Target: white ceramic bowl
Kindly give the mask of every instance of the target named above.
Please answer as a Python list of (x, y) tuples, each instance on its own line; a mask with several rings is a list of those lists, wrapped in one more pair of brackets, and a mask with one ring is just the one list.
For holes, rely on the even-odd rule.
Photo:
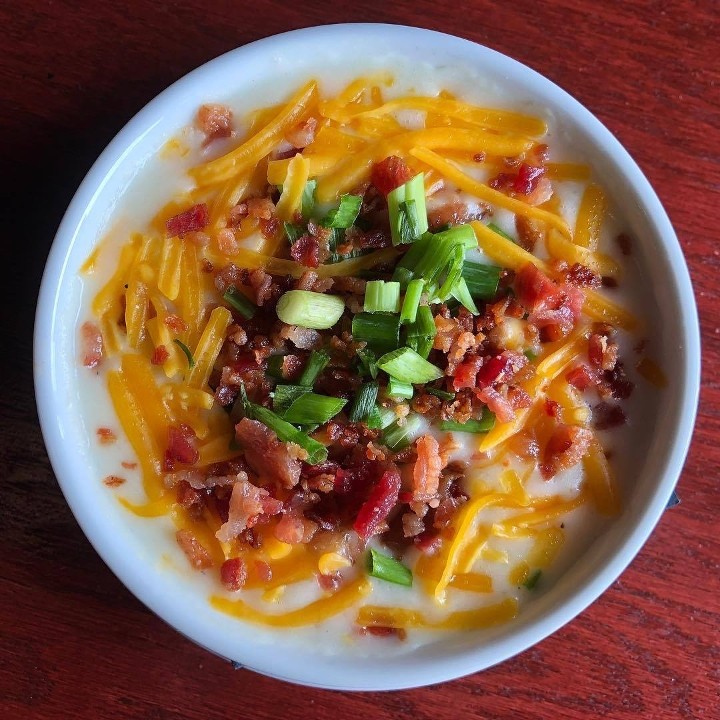
[[(619, 575), (642, 546), (663, 512), (683, 465), (694, 422), (699, 384), (699, 333), (692, 289), (679, 243), (658, 198), (634, 161), (605, 127), (572, 97), (536, 72), (499, 53), (458, 38), (426, 30), (390, 25), (357, 24), (320, 27), (292, 32), (256, 42), (217, 58), (178, 81), (137, 114), (103, 152), (80, 186), (58, 230), (44, 274), (37, 308), (34, 369), (39, 413), (49, 455), (67, 501), (90, 542), (116, 575), (141, 601), (180, 632), (211, 651), (260, 672), (302, 684), (345, 689), (394, 689), (435, 683), (481, 670), (519, 653), (561, 627), (594, 601)], [(271, 644), (263, 631), (214, 612), (192, 577), (159, 571), (158, 559), (172, 535), (156, 533), (154, 522), (135, 518), (121, 508), (100, 481), (93, 430), (84, 424), (79, 401), (76, 338), (80, 309), (79, 267), (105, 229), (117, 201), (144, 163), (191, 118), (195, 108), (208, 99), (221, 99), (229, 93), (255, 92), (274, 77), (303, 76), (304, 68), (333, 62), (329, 49), (365, 58), (388, 46), (412, 59), (470, 67), (500, 81), (510, 94), (547, 109), (558, 118), (567, 139), (583, 149), (636, 239), (635, 254), (651, 289), (649, 315), (660, 334), (658, 360), (674, 370), (645, 429), (642, 454), (622, 515), (558, 581), (527, 604), (516, 621), (485, 633), (442, 638), (409, 654), (366, 658), (322, 654), (322, 636), (308, 646), (284, 645), (282, 637)]]

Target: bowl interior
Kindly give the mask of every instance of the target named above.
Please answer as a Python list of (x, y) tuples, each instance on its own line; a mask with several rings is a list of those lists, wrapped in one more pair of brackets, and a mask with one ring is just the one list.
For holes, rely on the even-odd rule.
[[(582, 106), (543, 77), (503, 55), (460, 39), (425, 30), (385, 25), (341, 25), (303, 30), (263, 40), (224, 55), (183, 78), (148, 105), (119, 134), (95, 164), (78, 191), (60, 227), (48, 261), (40, 295), (36, 325), (35, 375), (39, 412), (49, 454), (64, 493), (83, 530), (108, 565), (139, 599), (182, 633), (216, 653), (267, 674), (303, 684), (352, 689), (390, 689), (434, 683), (488, 667), (532, 645), (572, 618), (605, 590), (638, 551), (658, 519), (680, 472), (691, 434), (698, 392), (699, 348), (696, 312), (686, 266), (667, 216), (640, 170), (610, 133)], [(214, 612), (206, 602), (209, 586), (192, 574), (169, 571), (167, 564), (173, 545), (166, 522), (141, 520), (124, 511), (100, 481), (93, 427), (85, 420), (78, 385), (76, 331), (86, 300), (77, 270), (105, 231), (122, 196), (165, 142), (189, 122), (201, 102), (248, 94), (257, 107), (279, 99), (291, 88), (323, 67), (331, 69), (331, 84), (353, 76), (359, 68), (385, 67), (397, 55), (438, 68), (461, 68), (501, 104), (553, 116), (566, 144), (579, 148), (583, 158), (592, 165), (636, 241), (633, 253), (642, 277), (642, 302), (652, 323), (652, 342), (656, 359), (674, 368), (667, 388), (634, 406), (634, 451), (625, 458), (618, 472), (632, 482), (624, 482), (624, 510), (554, 585), (538, 595), (513, 623), (480, 633), (441, 637), (411, 653), (369, 657), (326, 654), (331, 639), (318, 630), (317, 643), (293, 642), (292, 633), (273, 636)], [(393, 54), (377, 55), (377, 47), (393, 47)]]

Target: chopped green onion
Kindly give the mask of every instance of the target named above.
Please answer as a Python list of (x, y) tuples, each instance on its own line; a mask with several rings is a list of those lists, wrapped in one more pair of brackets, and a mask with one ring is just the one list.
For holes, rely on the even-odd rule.
[(249, 319), (253, 317), (257, 309), (255, 305), (242, 293), (238, 291), (235, 287), (231, 285), (226, 290), (222, 298), (237, 311), (241, 315), (246, 319)]
[(238, 394), (234, 402), (230, 413), (230, 417), (234, 424), (238, 423), (243, 417), (252, 417), (252, 405), (248, 398), (244, 384), (241, 381)]
[(367, 348), (362, 348), (357, 350), (356, 354), (359, 362), (359, 374), (366, 376), (369, 375), (372, 379), (376, 378), (378, 373), (377, 362), (377, 357), (375, 353)]
[(297, 397), (283, 414), (283, 419), (295, 424), (323, 424), (327, 422), (341, 411), (347, 402), (345, 399), (305, 392)]
[(410, 399), (413, 397), (414, 391), (412, 384), (399, 381), (391, 377), (387, 389), (388, 396), (395, 398)]
[(435, 298), (445, 301), (461, 278), (462, 270), (464, 262), (464, 255), (465, 251), (461, 245), (455, 245), (451, 250), (449, 254), (449, 258), (445, 267), (441, 273), (434, 278), (438, 285), (444, 271), (445, 277), (442, 284), (435, 294)]
[(461, 246), (465, 249), (473, 249), (478, 247), (477, 237), (472, 226), (468, 224), (464, 224), (451, 227), (441, 232), (436, 232), (434, 236), (436, 241), (450, 239), (453, 243)]
[(366, 423), (369, 428), (383, 430), (392, 424), (397, 418), (397, 417), (393, 409), (375, 406), (371, 412)]
[(316, 179), (311, 179), (306, 182), (303, 192), (301, 202), (301, 210), (303, 218), (308, 219), (312, 216), (315, 206), (315, 197), (314, 197), (317, 181)]
[(423, 235), (428, 228), (424, 181), (424, 174), (420, 173), (403, 185), (388, 193), (387, 200), (392, 240), (393, 245), (412, 243)]
[(368, 557), (368, 573), (373, 577), (396, 584), (411, 587), (413, 582), (413, 578), (412, 571), (400, 562), (389, 556), (381, 553), (371, 547)]
[(528, 577), (522, 584), (526, 589), (530, 590), (534, 589), (542, 573), (541, 569), (535, 569)]
[(379, 389), (378, 382), (368, 382), (361, 386), (354, 399), (348, 414), (349, 420), (354, 423), (366, 421), (374, 408)]
[(337, 296), (303, 290), (292, 290), (283, 294), (278, 301), (276, 311), (280, 320), (291, 325), (320, 330), (329, 328), (336, 324), (344, 312), (345, 306), (344, 300)]
[(296, 399), (305, 394), (311, 392), (309, 387), (298, 385), (279, 385), (275, 387), (273, 398), (273, 411), (282, 417)]
[(488, 223), (487, 227), (496, 233), (509, 240), (516, 243), (515, 239), (504, 231), (498, 226), (494, 223)]
[(399, 314), (391, 313), (367, 313), (363, 312), (355, 315), (352, 322), (352, 337), (357, 342), (366, 342), (370, 348), (381, 353), (397, 348), (399, 343)]
[(406, 447), (415, 440), (422, 427), (422, 419), (417, 415), (407, 415), (402, 426), (396, 421), (385, 428), (383, 434), (383, 442), (390, 450), (400, 450)]
[(474, 315), (478, 315), (479, 311), (468, 289), (466, 281), (464, 277), (460, 277), (460, 278), (451, 292), (451, 295), (456, 299), (467, 309)]
[(328, 212), (327, 216), (320, 223), (325, 227), (339, 229), (345, 229), (351, 227), (358, 215), (362, 205), (362, 196), (345, 194), (341, 197), (339, 207)]
[(400, 320), (401, 324), (413, 323), (416, 318), (419, 305), (425, 283), (423, 279), (415, 279), (408, 282), (402, 306)]
[(469, 261), (465, 261), (462, 271), (462, 276), (466, 283), (470, 295), (474, 298), (482, 299), (486, 300), (491, 299), (496, 295), (500, 276), (502, 269), (494, 266)]
[(273, 355), (268, 359), (267, 368), (267, 374), (278, 380), (283, 379), (283, 370), (285, 355)]
[(455, 392), (450, 392), (435, 388), (426, 386), (424, 389), (426, 393), (433, 395), (443, 400), (450, 401), (454, 400), (456, 396)]
[(448, 420), (440, 422), (439, 426), (441, 430), (447, 431), (473, 433), (474, 434), (486, 433), (493, 428), (495, 421), (495, 414), (486, 408), (484, 408), (481, 420), (471, 419), (464, 423)]
[(392, 278), (392, 280), (400, 283), (402, 289), (405, 289), (414, 276), (413, 272), (407, 268), (398, 265), (395, 269)]
[(427, 306), (419, 306), (416, 321), (407, 326), (406, 335), (406, 341), (408, 346), (419, 354), (422, 358), (427, 358), (432, 348), (434, 339), (436, 334), (436, 328), (431, 309)]
[(403, 347), (383, 355), (378, 361), (378, 367), (397, 380), (408, 383), (423, 384), (443, 377), (443, 371), (422, 357), (415, 351), (409, 347)]
[(372, 313), (375, 312), (398, 312), (400, 308), (400, 282), (388, 282), (381, 280), (374, 280), (367, 283), (364, 304), (364, 311)]
[(285, 234), (287, 237), (291, 246), (304, 234), (304, 229), (301, 225), (285, 222), (283, 224)]
[(298, 380), (298, 385), (307, 386), (312, 386), (319, 375), (329, 362), (330, 358), (329, 354), (322, 350), (319, 351), (313, 350), (310, 355), (302, 372)]
[(529, 349), (526, 350), (522, 352), (527, 357), (530, 362), (534, 361), (537, 357), (536, 353)]
[(328, 452), (326, 447), (281, 418), (273, 412), (259, 405), (252, 404), (251, 408), (253, 417), (264, 424), (270, 429), (275, 432), (279, 439), (285, 442), (291, 442), (300, 446), (308, 453), (307, 464), (315, 465), (324, 462), (327, 458)]
[(192, 369), (195, 365), (195, 361), (191, 351), (183, 342), (176, 338), (173, 342), (178, 345), (187, 358), (188, 366)]

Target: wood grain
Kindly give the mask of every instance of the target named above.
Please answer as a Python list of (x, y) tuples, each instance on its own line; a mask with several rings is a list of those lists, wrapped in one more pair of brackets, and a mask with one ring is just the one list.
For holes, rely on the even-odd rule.
[[(251, 6), (234, 2), (9, 2), (0, 7), (4, 40), (0, 63), (3, 190), (2, 194), (3, 310), (2, 392), (0, 536), (0, 717), (13, 719), (146, 718), (154, 720), (349, 716), (416, 720), (455, 717), (501, 720), (512, 718), (720, 718), (720, 546), (718, 538), (720, 447), (720, 256), (717, 213), (720, 206), (720, 86), (718, 6), (710, 0), (642, 0), (598, 3), (588, 0), (501, 3), (436, 0), (340, 3), (255, 1)], [(546, 641), (496, 668), (439, 687), (393, 693), (335, 693), (295, 687), (233, 668), (183, 639), (138, 603), (104, 566), (78, 528), (59, 491), (45, 453), (37, 421), (31, 382), (31, 336), (35, 298), (45, 258), (65, 206), (93, 160), (124, 123), (159, 91), (197, 65), (228, 50), (267, 35), (308, 25), (361, 20), (413, 24), (461, 35), (512, 55), (551, 78), (584, 103), (616, 134), (648, 175), (675, 224), (694, 280), (703, 333), (703, 389), (695, 438), (678, 488), (683, 503), (666, 514), (647, 545), (617, 583), (585, 613)]]

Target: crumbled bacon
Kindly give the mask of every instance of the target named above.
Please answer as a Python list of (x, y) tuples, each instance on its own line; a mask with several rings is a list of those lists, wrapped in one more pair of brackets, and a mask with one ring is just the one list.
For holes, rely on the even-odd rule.
[(153, 353), (151, 357), (151, 364), (156, 365), (162, 365), (167, 361), (169, 357), (169, 353), (165, 345), (161, 344), (154, 348)]
[(589, 268), (579, 263), (574, 263), (565, 274), (566, 283), (579, 287), (597, 288), (602, 285), (602, 279)]
[(126, 469), (134, 469), (136, 468), (138, 464), (136, 462), (122, 461), (121, 462), (121, 466)]
[(513, 190), (519, 194), (528, 195), (534, 191), (545, 172), (545, 168), (543, 167), (530, 165), (526, 163), (522, 163), (518, 168), (518, 172), (513, 184)]
[(518, 299), (529, 312), (537, 312), (556, 307), (560, 299), (560, 293), (555, 283), (532, 263), (527, 263), (516, 273), (515, 282)]
[(448, 193), (443, 191), (435, 194), (432, 203), (428, 208), (428, 223), (431, 230), (435, 231), (446, 226), (455, 226), (481, 219), (487, 215), (490, 209), (486, 204), (476, 202), (472, 204), (460, 199), (457, 193)]
[(592, 413), (593, 419), (593, 426), (599, 430), (605, 430), (624, 425), (627, 421), (624, 411), (619, 405), (603, 402), (593, 407)]
[(233, 230), (229, 228), (224, 228), (217, 233), (216, 239), (220, 253), (227, 257), (233, 257), (239, 252), (240, 246)]
[(168, 443), (164, 457), (164, 470), (169, 471), (174, 469), (177, 463), (188, 465), (194, 465), (199, 458), (199, 452), (197, 448), (197, 437), (194, 430), (189, 426), (185, 424), (181, 424), (177, 426), (171, 425), (168, 429)]
[(371, 182), (380, 192), (387, 196), (393, 190), (409, 181), (413, 176), (413, 172), (402, 158), (397, 156), (390, 156), (373, 165), (371, 173)]
[(319, 243), (318, 238), (306, 232), (298, 238), (292, 245), (290, 249), (290, 255), (293, 260), (307, 267), (316, 268), (319, 264)]
[(255, 218), (265, 220), (271, 220), (274, 216), (275, 210), (275, 206), (271, 199), (266, 197), (256, 198), (250, 198), (245, 201), (248, 215)]
[(272, 295), (272, 276), (261, 268), (253, 269), (249, 274), (249, 282), (255, 293), (255, 303), (260, 307), (267, 303)]
[(402, 515), (402, 522), (403, 534), (405, 538), (414, 537), (422, 534), (425, 530), (425, 525), (422, 518), (413, 512), (409, 512)]
[(263, 424), (257, 421), (244, 418), (235, 427), (236, 437), (244, 452), (247, 463), (260, 477), (267, 477), (279, 483), (282, 487), (291, 488), (297, 484), (300, 478), (301, 466), (299, 460), (292, 458), (286, 443), (279, 441), (275, 433)]
[(478, 399), (485, 403), (492, 412), (495, 413), (498, 422), (509, 422), (515, 418), (515, 412), (511, 403), (499, 391), (489, 386), (475, 392)]
[(303, 149), (312, 143), (314, 139), (317, 126), (317, 119), (312, 116), (294, 127), (286, 133), (285, 138), (294, 148)]
[(99, 443), (105, 445), (109, 444), (113, 444), (117, 440), (117, 436), (113, 430), (105, 427), (101, 427), (96, 430), (96, 434), (98, 438)]
[(440, 478), (440, 474), (443, 466), (439, 452), (439, 444), (433, 436), (425, 434), (416, 440), (417, 459), (413, 468), (413, 488), (412, 497), (414, 502), (427, 503), (432, 504), (436, 499)]
[(97, 325), (89, 321), (85, 321), (80, 328), (82, 362), (85, 367), (92, 368), (96, 367), (101, 362), (103, 355), (103, 337)]
[(617, 361), (612, 369), (603, 373), (602, 382), (609, 390), (613, 398), (620, 399), (627, 399), (631, 395), (635, 385), (628, 379), (622, 362)]
[(280, 337), (284, 339), (289, 340), (299, 349), (311, 349), (317, 346), (321, 341), (321, 336), (317, 331), (309, 328), (304, 328), (297, 326), (283, 324), (280, 330)]
[(549, 479), (558, 473), (568, 469), (578, 463), (587, 452), (590, 446), (593, 436), (591, 431), (583, 427), (558, 424), (550, 437), (544, 450), (542, 462), (540, 466), (541, 473), (545, 479)]
[(591, 364), (605, 371), (609, 371), (614, 368), (618, 358), (618, 347), (616, 343), (609, 342), (608, 338), (604, 334), (592, 333), (588, 339), (588, 357)]
[(222, 524), (216, 533), (216, 538), (222, 542), (230, 542), (246, 529), (254, 526), (261, 515), (275, 515), (282, 511), (282, 503), (272, 498), (267, 490), (257, 487), (247, 479), (247, 474), (241, 473), (232, 487), (228, 513), (228, 520)]
[(477, 387), (482, 388), (494, 384), (510, 382), (520, 370), (528, 364), (528, 359), (524, 354), (508, 350), (505, 350), (498, 355), (486, 359), (479, 371), (477, 375)]
[(376, 484), (372, 489), (368, 498), (361, 507), (355, 520), (353, 527), (360, 537), (366, 541), (372, 536), (381, 532), (385, 526), (385, 522), (388, 516), (397, 503), (401, 484), (400, 472), (393, 466), (384, 471)]
[(196, 124), (206, 137), (205, 143), (207, 144), (213, 140), (230, 136), (232, 132), (232, 111), (226, 106), (218, 104), (204, 104), (199, 108), (196, 119)]
[(186, 556), (193, 568), (197, 570), (207, 569), (213, 565), (212, 557), (205, 547), (200, 543), (191, 531), (183, 529), (176, 532), (176, 541)]
[(188, 509), (201, 503), (203, 497), (199, 491), (193, 487), (187, 481), (183, 480), (178, 483), (176, 491), (176, 498), (179, 505), (184, 508)]
[(164, 322), (167, 327), (175, 334), (180, 334), (187, 331), (188, 327), (186, 322), (178, 316), (173, 314), (170, 314), (165, 317)]
[(535, 246), (543, 241), (544, 235), (542, 227), (538, 221), (519, 214), (515, 216), (515, 223), (518, 245), (528, 252), (533, 252)]
[(550, 417), (559, 418), (561, 413), (561, 408), (560, 404), (556, 401), (546, 398), (544, 404), (544, 409), (546, 414)]
[(599, 379), (597, 372), (585, 364), (580, 364), (569, 371), (566, 375), (567, 382), (574, 387), (580, 390), (585, 390), (590, 387), (594, 386), (598, 383)]
[(247, 578), (247, 567), (245, 561), (239, 557), (226, 559), (221, 566), (220, 571), (220, 575), (221, 581), (227, 590), (234, 592), (238, 591), (245, 585)]
[(190, 232), (195, 232), (201, 230), (207, 226), (209, 222), (209, 211), (206, 203), (201, 203), (195, 205), (187, 210), (169, 218), (166, 222), (166, 233), (168, 237), (173, 237), (177, 236), (181, 237)]
[(125, 483), (125, 479), (121, 477), (112, 475), (106, 477), (103, 481), (104, 484), (109, 487), (117, 487)]

